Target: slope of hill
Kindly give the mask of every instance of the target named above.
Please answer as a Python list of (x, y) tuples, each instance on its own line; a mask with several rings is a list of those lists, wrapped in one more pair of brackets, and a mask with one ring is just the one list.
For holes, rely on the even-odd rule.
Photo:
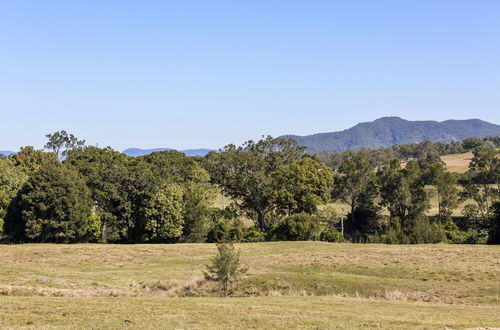
[[(176, 149), (166, 148), (161, 148), (145, 149), (133, 148), (129, 148), (125, 150), (124, 149), (123, 153), (129, 156), (135, 157), (140, 156), (146, 155), (155, 152), (166, 151), (170, 150), (174, 150)], [(211, 149), (206, 149), (200, 148), (202, 149), (194, 149), (178, 150), (181, 152), (187, 155), (188, 156), (204, 156), (210, 152), (211, 151), (216, 151)]]
[(500, 136), (500, 126), (477, 119), (463, 120), (449, 120), (441, 122), (431, 121), (408, 121), (398, 117), (384, 117), (371, 122), (360, 123), (351, 128), (338, 132), (322, 133), (306, 136), (286, 135), (281, 137), (291, 138), (295, 140), (301, 145), (305, 146), (309, 152), (337, 152), (352, 149), (388, 147), (394, 145), (426, 141), (445, 142), (450, 142), (456, 140), (462, 140), (469, 137), (475, 137), (482, 138), (492, 136)]

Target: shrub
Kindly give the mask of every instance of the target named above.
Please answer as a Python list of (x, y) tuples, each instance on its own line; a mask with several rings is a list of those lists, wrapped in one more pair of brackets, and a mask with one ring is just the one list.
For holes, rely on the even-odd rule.
[(390, 244), (409, 244), (410, 242), (409, 238), (407, 236), (402, 229), (401, 224), (398, 218), (395, 218), (392, 223), (389, 227), (386, 233), (380, 236), (380, 241), (381, 243)]
[(343, 242), (345, 241), (343, 235), (337, 230), (333, 228), (327, 230), (322, 232), (320, 236), (320, 240), (322, 241), (331, 242)]
[(411, 231), (410, 236), (410, 242), (416, 244), (431, 244), (443, 242), (447, 242), (446, 233), (442, 226), (437, 223), (430, 223), (428, 217), (424, 217), (416, 219)]
[(310, 215), (306, 213), (301, 213), (299, 214), (293, 215), (285, 218), (275, 227), (274, 232), (277, 239), (282, 240), (298, 241), (305, 240), (314, 240), (318, 238), (320, 229), (320, 224), (318, 220), (314, 218)]
[(232, 243), (223, 243), (221, 244), (217, 244), (217, 255), (211, 259), (211, 264), (206, 266), (206, 271), (204, 274), (206, 279), (218, 282), (220, 289), (225, 297), (236, 286), (238, 282), (248, 269), (240, 265), (240, 252), (236, 250)]
[(261, 242), (265, 240), (266, 236), (267, 235), (258, 228), (259, 227), (253, 226), (252, 227), (246, 228), (243, 232), (243, 242)]

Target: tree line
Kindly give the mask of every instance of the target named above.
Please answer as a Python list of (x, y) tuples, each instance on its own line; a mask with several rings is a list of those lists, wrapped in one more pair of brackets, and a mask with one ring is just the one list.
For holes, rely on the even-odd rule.
[[(162, 151), (139, 157), (130, 157), (112, 149), (86, 146), (84, 141), (64, 131), (49, 133), (45, 151), (23, 146), (18, 153), (0, 159), (0, 239), (5, 242), (49, 242), (154, 243), (289, 240), (310, 240), (395, 243), (498, 243), (500, 239), (500, 153), (497, 139), (465, 139), (459, 145), (474, 152), (468, 173), (460, 176), (448, 173), (437, 151), (424, 152), (406, 157), (395, 157), (381, 165), (374, 151), (346, 151), (335, 165), (324, 163), (321, 155), (310, 155), (293, 140), (268, 137), (257, 141), (249, 141), (241, 146), (229, 145), (204, 157), (189, 157), (178, 151)], [(339, 200), (351, 208), (343, 220), (332, 204)], [(430, 201), (433, 197), (437, 199), (437, 215), (429, 217)], [(225, 208), (214, 207), (214, 200), (226, 196)], [(465, 200), (465, 205), (458, 217), (455, 212)], [(459, 148), (453, 142), (448, 149)]]

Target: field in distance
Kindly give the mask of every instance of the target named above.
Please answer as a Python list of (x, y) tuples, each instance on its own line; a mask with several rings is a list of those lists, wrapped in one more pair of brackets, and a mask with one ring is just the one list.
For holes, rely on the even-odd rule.
[(271, 242), (238, 244), (242, 252), (242, 262), (250, 267), (248, 274), (232, 298), (217, 297), (212, 286), (201, 278), (204, 267), (216, 250), (213, 244), (141, 245), (37, 245), (0, 245), (0, 326), (8, 328), (32, 327), (39, 328), (65, 328), (72, 326), (91, 328), (221, 328), (243, 327), (248, 328), (338, 327), (343, 328), (375, 327), (386, 328), (465, 328), (500, 326), (500, 248), (496, 246), (438, 245), (385, 245), (333, 244), (318, 242)]
[(442, 161), (446, 164), (446, 167), (449, 172), (456, 173), (465, 173), (468, 169), (468, 167), (473, 157), (474, 156), (472, 152), (466, 152), (468, 153), (454, 154), (446, 155), (441, 157)]

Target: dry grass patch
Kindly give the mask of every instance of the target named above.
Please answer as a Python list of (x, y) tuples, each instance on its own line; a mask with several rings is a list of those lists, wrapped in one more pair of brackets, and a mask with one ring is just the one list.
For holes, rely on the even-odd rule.
[(468, 153), (457, 154), (445, 155), (441, 157), (442, 161), (446, 164), (446, 167), (449, 172), (461, 173), (465, 173), (467, 170), (472, 158), (473, 158), (473, 153), (471, 152), (466, 152)]

